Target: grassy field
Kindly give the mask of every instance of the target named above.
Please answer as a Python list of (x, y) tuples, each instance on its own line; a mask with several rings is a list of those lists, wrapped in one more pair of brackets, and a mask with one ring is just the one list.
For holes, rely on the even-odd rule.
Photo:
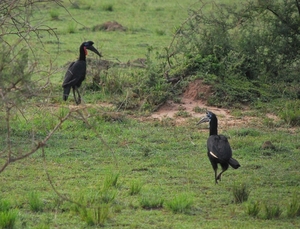
[[(206, 125), (196, 126), (197, 119), (188, 116), (181, 125), (175, 125), (173, 119), (165, 118), (157, 120), (131, 112), (116, 112), (115, 108), (93, 103), (93, 106), (82, 106), (61, 127), (47, 143), (43, 150), (25, 159), (9, 165), (0, 175), (0, 228), (5, 219), (9, 218), (5, 209), (10, 209), (10, 213), (16, 217), (15, 228), (109, 228), (228, 228), (298, 228), (300, 224), (300, 178), (299, 153), (300, 145), (299, 128), (281, 124), (281, 120), (270, 121), (262, 114), (252, 113), (255, 121), (233, 127), (226, 127), (220, 115), (221, 133), (229, 137), (234, 156), (242, 165), (237, 171), (230, 168), (224, 174), (218, 185), (214, 184), (214, 172), (207, 157), (206, 146), (208, 130)], [(58, 70), (51, 77), (51, 82), (61, 99), (61, 82), (66, 69), (65, 64), (77, 58), (78, 45), (84, 40), (93, 40), (97, 48), (102, 51), (105, 59), (124, 62), (138, 58), (144, 58), (149, 46), (158, 51), (169, 44), (175, 27), (181, 24), (188, 15), (187, 9), (193, 6), (194, 1), (130, 1), (125, 3), (117, 0), (111, 1), (82, 1), (71, 3), (67, 0), (64, 5), (70, 13), (58, 7), (45, 6), (35, 13), (36, 19), (42, 15), (57, 31), (59, 43), (54, 36), (44, 37), (45, 48), (49, 53), (38, 53), (48, 69), (48, 59), (53, 59), (53, 66)], [(13, 150), (17, 152), (25, 152), (33, 146), (35, 140), (43, 139), (55, 125), (62, 114), (72, 108), (72, 99), (66, 104), (57, 99), (51, 104), (36, 107), (34, 101), (29, 101), (26, 116), (15, 114), (12, 122), (13, 138)], [(124, 32), (118, 31), (91, 31), (94, 26), (114, 19), (128, 29)], [(102, 95), (100, 91), (91, 96), (87, 92), (83, 95), (89, 104), (97, 97), (101, 101)], [(6, 144), (6, 132), (4, 128), (0, 132), (2, 146)], [(271, 141), (274, 147), (263, 149), (262, 144), (267, 141)], [(238, 120), (244, 116), (242, 111), (236, 111), (234, 117)], [(0, 154), (1, 166), (5, 158)], [(71, 19), (69, 13), (77, 20), (80, 24)], [(123, 75), (122, 70), (118, 69), (118, 74)], [(239, 202), (241, 197), (246, 199)]]

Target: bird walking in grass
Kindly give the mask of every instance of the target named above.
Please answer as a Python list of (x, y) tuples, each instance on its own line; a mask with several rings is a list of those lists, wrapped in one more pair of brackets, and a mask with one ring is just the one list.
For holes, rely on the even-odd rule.
[[(240, 166), (239, 162), (233, 158), (232, 157), (232, 151), (229, 143), (227, 138), (223, 135), (218, 135), (218, 120), (215, 114), (209, 111), (207, 111), (206, 116), (201, 119), (197, 124), (197, 125), (205, 122), (209, 122), (209, 137), (207, 141), (207, 153), (210, 161), (215, 173), (215, 183), (217, 184), (219, 179), (221, 182), (221, 175), (228, 169), (229, 165), (235, 169), (238, 169)], [(217, 175), (218, 164), (220, 164), (222, 168), (222, 171), (218, 174)]]
[[(95, 53), (100, 57), (103, 57), (93, 45), (95, 43), (91, 41), (86, 41), (88, 42), (84, 42), (80, 45), (79, 52), (79, 59), (76, 61), (71, 63), (65, 75), (64, 81), (62, 85), (64, 89), (63, 94), (63, 100), (66, 101), (72, 88), (73, 90), (74, 99), (77, 105), (81, 103), (81, 97), (78, 88), (80, 87), (86, 76), (86, 60), (87, 50), (90, 50)], [(76, 97), (76, 93), (74, 92), (77, 92), (77, 99)]]

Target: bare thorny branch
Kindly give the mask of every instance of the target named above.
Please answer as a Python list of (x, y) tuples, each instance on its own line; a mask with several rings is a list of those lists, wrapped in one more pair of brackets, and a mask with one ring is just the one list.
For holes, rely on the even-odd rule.
[(56, 125), (47, 135), (44, 139), (36, 143), (34, 147), (28, 152), (19, 156), (13, 157), (13, 152), (11, 146), (11, 133), (10, 120), (11, 114), (10, 112), (12, 107), (7, 106), (6, 110), (6, 114), (7, 134), (7, 147), (0, 153), (3, 154), (7, 153), (7, 157), (6, 162), (2, 166), (0, 169), (0, 173), (4, 171), (7, 166), (12, 163), (23, 159), (28, 157), (33, 154), (41, 148), (43, 148), (46, 144), (46, 143), (62, 125), (70, 116), (74, 110), (70, 110), (63, 118), (62, 117)]

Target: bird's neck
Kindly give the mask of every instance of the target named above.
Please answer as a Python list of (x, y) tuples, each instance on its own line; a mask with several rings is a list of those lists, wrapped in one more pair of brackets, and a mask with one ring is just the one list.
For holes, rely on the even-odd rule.
[(80, 50), (78, 51), (80, 51), (79, 60), (84, 61), (86, 61), (86, 50), (84, 46), (80, 46)]
[(216, 118), (215, 120), (211, 120), (210, 125), (210, 135), (218, 135), (218, 122)]
[(218, 131), (216, 127), (215, 129), (210, 128), (210, 136), (213, 135), (218, 135)]

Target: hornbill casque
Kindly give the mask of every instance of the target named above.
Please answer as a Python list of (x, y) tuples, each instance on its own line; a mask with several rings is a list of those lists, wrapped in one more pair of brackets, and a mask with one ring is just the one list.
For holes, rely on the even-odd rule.
[[(71, 89), (72, 87), (73, 91), (74, 99), (77, 105), (81, 103), (81, 97), (79, 92), (78, 89), (81, 85), (86, 75), (86, 61), (87, 49), (90, 50), (95, 53), (99, 56), (102, 57), (101, 53), (99, 53), (97, 49), (93, 46), (94, 42), (92, 41), (86, 41), (88, 42), (84, 42), (80, 45), (79, 52), (79, 59), (76, 61), (71, 63), (65, 75), (64, 81), (62, 85), (64, 89), (63, 94), (63, 99), (65, 102), (68, 98)], [(77, 92), (78, 98), (76, 98), (75, 90)]]
[[(218, 135), (218, 120), (215, 114), (209, 111), (207, 111), (206, 116), (201, 119), (197, 124), (197, 125), (205, 122), (209, 122), (209, 137), (207, 141), (207, 153), (210, 161), (215, 173), (215, 183), (217, 184), (219, 179), (221, 182), (221, 175), (228, 169), (229, 165), (235, 169), (239, 168), (240, 166), (239, 162), (233, 158), (232, 157), (232, 151), (229, 143), (227, 138), (223, 135)], [(222, 168), (222, 171), (217, 175), (218, 164), (220, 164)]]

